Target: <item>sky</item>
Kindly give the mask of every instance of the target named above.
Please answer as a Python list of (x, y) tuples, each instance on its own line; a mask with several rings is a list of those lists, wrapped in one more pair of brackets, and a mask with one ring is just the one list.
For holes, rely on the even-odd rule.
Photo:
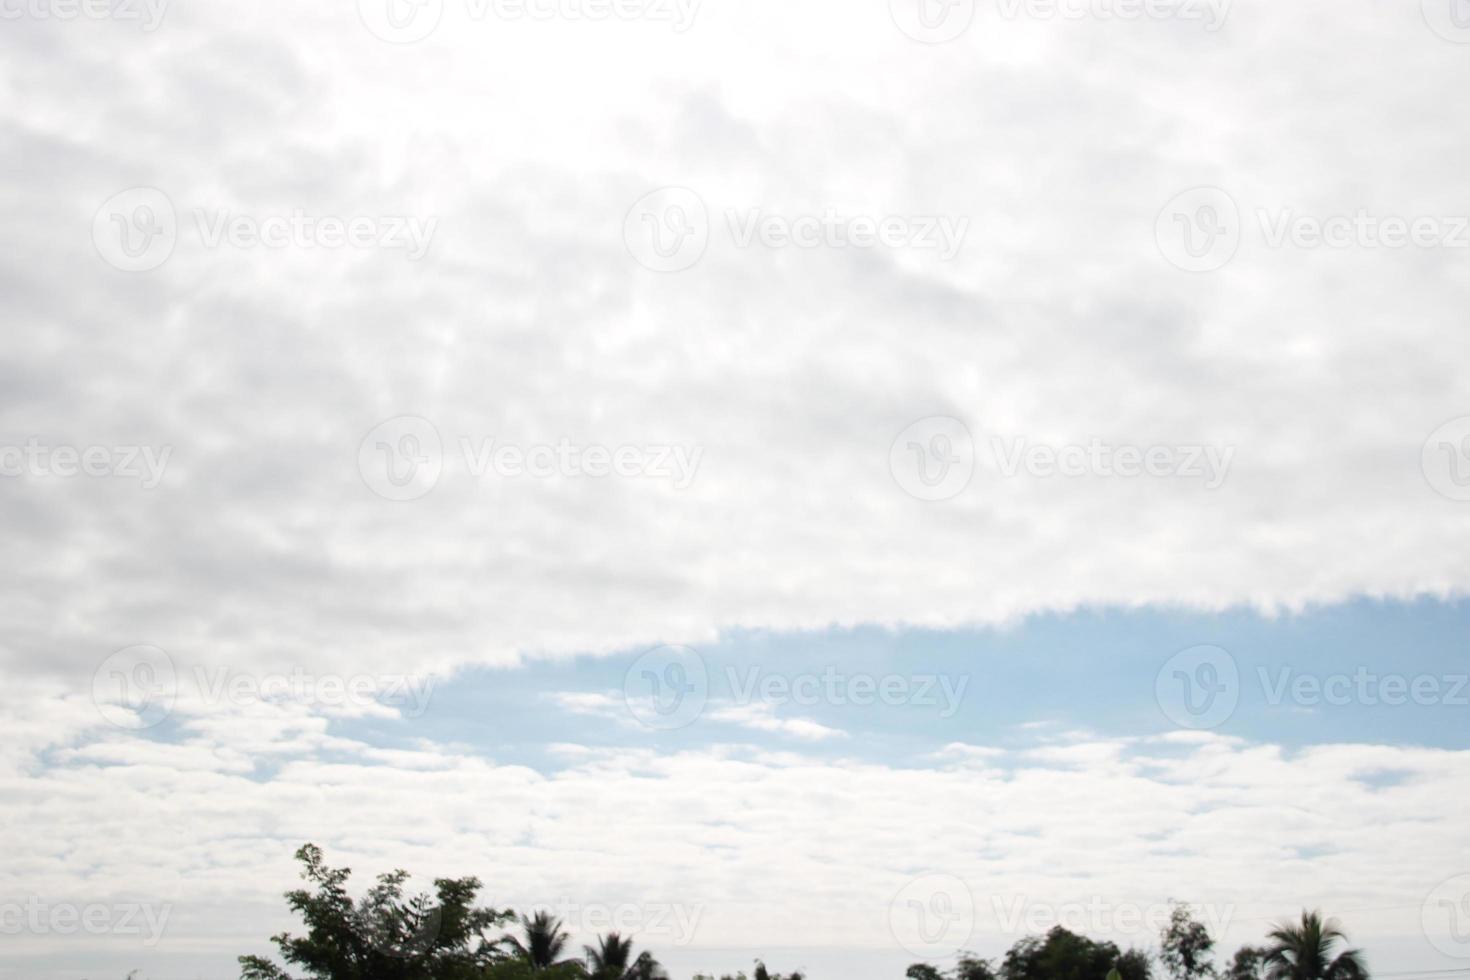
[(557, 911), (581, 942), (617, 926), (683, 977), (752, 966), (872, 980), (971, 950), (989, 957), (1053, 923), (1147, 949), (1171, 899), (1193, 903), (1227, 954), (1305, 907), (1336, 914), (1384, 980), (1452, 980), (1470, 968), (1466, 627), (1470, 627), (1469, 195), (1470, 140), (1454, 104), (1470, 79), (1470, 11), (1460, 1), (1076, 0), (583, 0), (259, 0), (0, 0), (0, 576), (0, 980), (216, 980), (286, 927), (295, 848), (312, 840), (364, 885), (379, 871), (481, 877), (487, 903)]

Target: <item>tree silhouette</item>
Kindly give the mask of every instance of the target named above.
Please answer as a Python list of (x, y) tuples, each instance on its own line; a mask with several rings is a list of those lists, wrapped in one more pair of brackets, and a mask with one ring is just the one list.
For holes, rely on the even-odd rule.
[[(313, 886), (286, 893), (289, 906), (301, 917), (308, 931), (303, 937), (284, 933), (272, 937), (282, 959), (313, 980), (475, 980), (504, 955), (487, 933), (512, 917), (509, 912), (474, 906), (481, 883), (475, 877), (435, 880), (436, 896), (403, 897), (407, 872), (396, 871), (378, 876), (377, 884), (357, 903), (346, 892), (351, 870), (326, 866), (321, 849), (308, 843), (294, 855), (303, 865), (301, 876)], [(261, 956), (241, 956), (241, 980), (294, 980), (288, 972)]]
[(1358, 949), (1346, 949), (1334, 956), (1332, 951), (1340, 944), (1346, 944), (1347, 938), (1334, 919), (1324, 920), (1319, 912), (1303, 911), (1300, 924), (1277, 924), (1268, 934), (1269, 944), (1262, 959), (1268, 980), (1366, 980), (1367, 970)]

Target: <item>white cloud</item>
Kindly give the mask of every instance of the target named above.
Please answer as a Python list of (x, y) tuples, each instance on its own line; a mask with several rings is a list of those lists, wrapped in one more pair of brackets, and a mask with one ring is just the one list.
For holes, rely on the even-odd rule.
[(846, 737), (846, 733), (838, 729), (823, 725), (809, 718), (779, 718), (776, 714), (776, 705), (766, 702), (751, 702), (723, 705), (713, 705), (706, 715), (711, 721), (732, 723), (752, 730), (784, 734), (803, 740), (819, 741)]
[[(986, 6), (969, 35), (937, 48), (911, 43), (882, 7), (762, 2), (706, 7), (683, 35), (654, 24), (459, 23), (415, 47), (381, 45), (346, 8), (180, 6), (154, 34), (108, 25), (17, 20), (6, 30), (0, 134), (7, 159), (1, 316), (15, 328), (4, 369), (0, 443), (173, 446), (161, 487), (28, 476), (0, 481), (17, 555), (3, 576), (9, 668), (62, 672), (79, 682), (112, 649), (148, 641), (193, 662), (332, 665), (410, 672), (544, 651), (599, 651), (667, 641), (702, 642), (726, 627), (801, 628), (868, 622), (946, 627), (1093, 604), (1293, 607), (1356, 595), (1460, 594), (1470, 580), (1469, 511), (1429, 490), (1418, 462), (1427, 435), (1469, 409), (1458, 255), (1429, 250), (1277, 251), (1251, 239), (1220, 273), (1185, 275), (1164, 262), (1152, 236), (1158, 210), (1179, 190), (1226, 184), (1242, 208), (1439, 213), (1461, 208), (1460, 129), (1446, 124), (1443, 93), (1465, 88), (1470, 63), (1408, 7), (1241, 0), (1217, 34), (1183, 23), (1006, 20)], [(920, 251), (737, 248), (720, 226), (728, 210), (820, 214), (827, 208), (866, 214), (954, 214), (972, 219), (965, 250), (948, 264)], [(259, 217), (296, 208), (316, 214), (412, 214), (440, 219), (428, 257), (349, 249), (206, 249), (189, 229), (197, 208)], [(1224, 487), (1209, 492), (1187, 480), (1002, 477), (990, 440), (1024, 437), (1033, 444), (1230, 445), (1238, 451)], [(690, 489), (649, 478), (473, 479), (456, 449), (461, 438), (516, 444), (687, 445), (706, 451)], [(627, 254), (621, 224), (633, 201), (665, 183), (696, 188), (716, 219), (706, 257), (684, 274), (648, 274)], [(122, 274), (103, 263), (89, 235), (100, 202), (136, 184), (166, 189), (187, 231), (170, 261), (152, 273)], [(889, 443), (914, 420), (939, 413), (963, 418), (978, 443), (973, 485), (953, 501), (926, 505), (902, 492), (889, 472)], [(374, 497), (357, 472), (363, 434), (401, 413), (429, 417), (451, 451), (437, 489), (399, 505)], [(1373, 58), (1336, 58), (1360, 44)]]
[[(222, 726), (174, 745), (87, 733), (48, 767), (36, 768), (42, 744), (0, 771), (0, 846), (24, 859), (16, 869), (29, 891), (53, 899), (125, 894), (174, 905), (167, 947), (171, 954), (228, 955), (259, 949), (285, 916), (277, 895), (294, 880), (288, 853), (309, 838), (360, 875), (402, 865), (423, 880), (442, 874), (480, 874), (494, 903), (526, 905), (563, 899), (699, 908), (699, 926), (684, 954), (730, 947), (834, 946), (891, 950), (887, 902), (914, 876), (941, 871), (965, 880), (978, 907), (974, 945), (991, 953), (1015, 939), (1014, 910), (1034, 916), (1094, 900), (1154, 909), (1171, 896), (1207, 904), (1226, 927), (1226, 944), (1260, 937), (1265, 919), (1318, 903), (1341, 911), (1389, 906), (1373, 915), (1344, 915), (1356, 940), (1370, 947), (1415, 934), (1419, 902), (1467, 842), (1461, 811), (1470, 752), (1330, 744), (1297, 752), (1215, 736), (1082, 742), (1034, 751), (950, 745), (957, 764), (929, 770), (725, 746), (663, 754), (649, 748), (563, 747), (564, 766), (545, 774), (427, 742), (392, 752), (355, 742), (304, 748), (289, 731), (279, 734), (280, 767), (266, 780), (241, 765)], [(232, 915), (236, 948), (219, 951), (216, 917)], [(1113, 939), (1145, 945), (1152, 939), (1141, 926), (1113, 926)], [(1367, 777), (1387, 769), (1405, 776), (1383, 786)], [(780, 903), (764, 893), (773, 881), (782, 883)], [(26, 950), (44, 947), (45, 937), (27, 937)]]

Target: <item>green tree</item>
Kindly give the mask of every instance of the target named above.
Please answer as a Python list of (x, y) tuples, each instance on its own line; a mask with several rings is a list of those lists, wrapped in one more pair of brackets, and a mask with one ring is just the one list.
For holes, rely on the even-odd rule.
[(1213, 973), (1212, 954), (1215, 942), (1204, 925), (1193, 917), (1188, 907), (1182, 903), (1172, 902), (1169, 923), (1161, 930), (1159, 957), (1172, 980), (1198, 980)]
[(1246, 945), (1235, 951), (1231, 964), (1224, 972), (1224, 980), (1265, 980), (1264, 961), (1267, 954), (1267, 948)]
[[(498, 942), (486, 934), (511, 918), (511, 913), (474, 905), (481, 883), (477, 878), (436, 879), (435, 894), (404, 898), (405, 871), (396, 871), (378, 876), (377, 883), (360, 901), (354, 901), (346, 888), (352, 871), (327, 867), (320, 848), (307, 843), (294, 856), (304, 866), (300, 876), (313, 886), (286, 893), (287, 904), (302, 918), (308, 932), (302, 937), (284, 933), (272, 937), (281, 958), (311, 980), (478, 980), (484, 969), (502, 957)], [(294, 980), (285, 970), (259, 955), (239, 957), (242, 980)]]
[(921, 963), (915, 963), (908, 967), (905, 975), (908, 980), (943, 980), (943, 976), (937, 968), (929, 964)]
[(519, 957), (536, 972), (562, 967), (575, 961), (561, 959), (568, 941), (568, 936), (560, 921), (543, 910), (530, 917), (522, 916), (520, 922), (522, 935), (518, 938), (512, 937), (508, 941)]
[(1334, 919), (1324, 920), (1319, 912), (1304, 912), (1299, 924), (1277, 924), (1268, 934), (1269, 944), (1262, 960), (1268, 980), (1367, 980), (1368, 973), (1359, 950), (1347, 949), (1333, 955), (1339, 944), (1345, 945), (1347, 938)]
[(1152, 970), (1148, 954), (1142, 950), (1136, 949), (1129, 949), (1119, 956), (1115, 965), (1115, 970), (1122, 980), (1151, 980)]
[(1116, 967), (1124, 980), (1150, 980), (1147, 956), (1138, 950), (1121, 953), (1112, 942), (1096, 942), (1056, 925), (1043, 937), (1029, 936), (1017, 942), (1006, 953), (999, 970), (1001, 980), (1105, 980), (1109, 972)]
[(611, 932), (599, 940), (597, 947), (585, 946), (588, 976), (595, 980), (659, 980), (667, 975), (649, 952), (644, 952), (634, 959), (632, 955), (632, 941), (621, 937), (617, 932)]

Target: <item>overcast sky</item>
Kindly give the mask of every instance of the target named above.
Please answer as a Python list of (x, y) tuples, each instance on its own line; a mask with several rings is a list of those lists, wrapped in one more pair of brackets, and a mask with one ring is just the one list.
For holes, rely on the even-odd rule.
[[(1116, 916), (1183, 898), (1215, 917), (1226, 953), (1307, 904), (1338, 913), (1381, 973), (1470, 966), (1465, 657), (1470, 585), (1470, 135), (1460, 103), (1470, 83), (1470, 10), (1461, 1), (1079, 0), (523, 0), (0, 1), (0, 541), (0, 673), (0, 979), (229, 978), (283, 926), (294, 848), (311, 839), (359, 873), (480, 874), (494, 904), (566, 903), (580, 941), (620, 907), (676, 976), (751, 965), (873, 980), (968, 947), (993, 956), (1049, 915), (1088, 906), (1076, 929), (1147, 947), (1154, 935)], [(13, 909), (107, 908), (92, 934)], [(912, 903), (956, 913), (937, 934), (902, 920)]]

